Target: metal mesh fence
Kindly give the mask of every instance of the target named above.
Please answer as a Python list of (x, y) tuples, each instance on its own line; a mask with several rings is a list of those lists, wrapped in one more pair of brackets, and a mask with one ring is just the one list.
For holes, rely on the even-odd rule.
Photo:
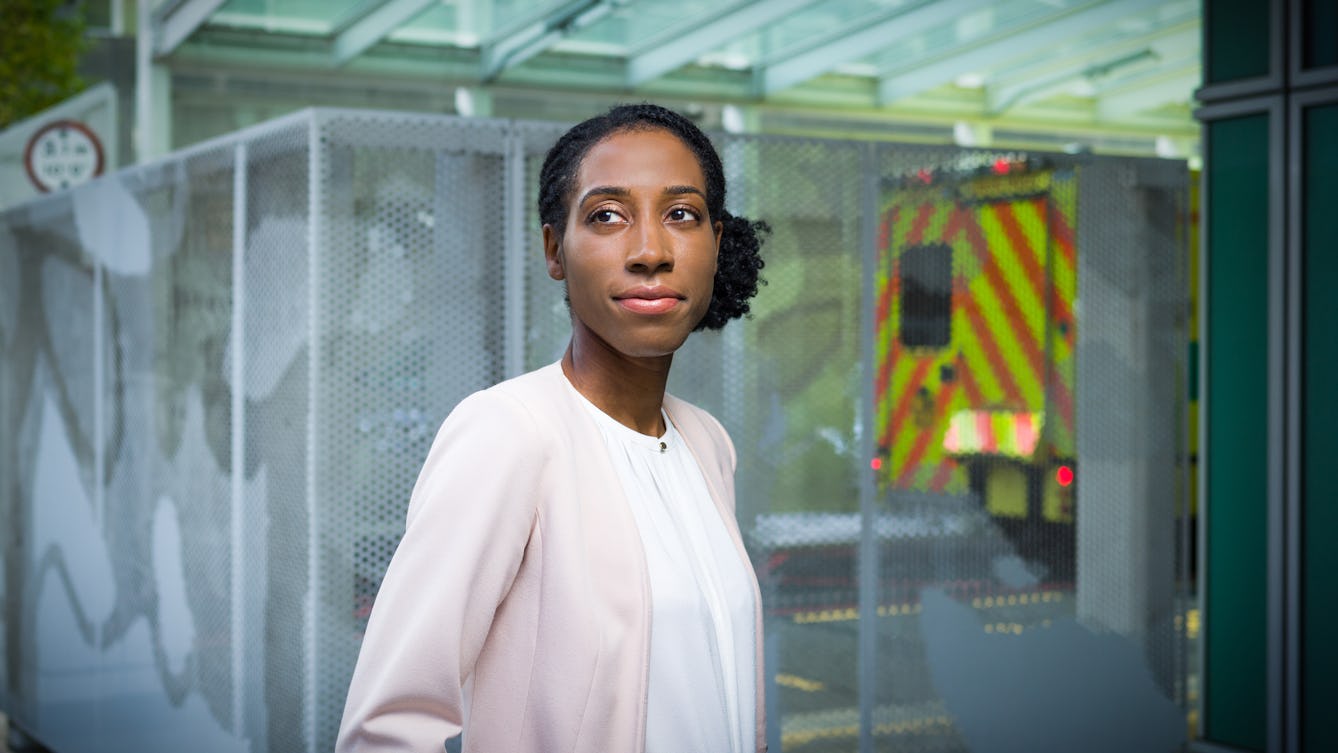
[(503, 239), (500, 209), (504, 204), (504, 141), (497, 124), (356, 115), (321, 121), (320, 185), (330, 187), (318, 203), (322, 237), (316, 258), (318, 375), (318, 450), (315, 474), (316, 603), (314, 652), (322, 658), (315, 670), (316, 750), (331, 750), (366, 613), (403, 527), (404, 513), (414, 481), (438, 426), (456, 401), (503, 378)]
[[(0, 431), (14, 438), (0, 452), (5, 540), (0, 703), (14, 720), (57, 749), (162, 750), (190, 734), (192, 750), (331, 750), (366, 617), (401, 530), (411, 487), (439, 422), (465, 394), (560, 358), (570, 330), (561, 284), (547, 278), (534, 199), (539, 165), (560, 126), (372, 112), (309, 111), (0, 215)], [(1177, 578), (1187, 553), (1176, 539), (1184, 513), (1185, 169), (1170, 163), (732, 135), (719, 136), (734, 213), (770, 223), (763, 287), (748, 319), (693, 337), (677, 356), (670, 390), (719, 416), (739, 449), (738, 514), (764, 593), (770, 738), (775, 751), (1173, 750), (1183, 737), (1190, 611)]]
[[(4, 360), (6, 409), (5, 477), (5, 676), (11, 693), (20, 695), (24, 711), (60, 725), (72, 718), (61, 706), (95, 698), (98, 691), (74, 680), (67, 673), (90, 655), (71, 655), (56, 646), (36, 646), (35, 638), (49, 627), (43, 617), (59, 609), (66, 614), (58, 638), (85, 646), (97, 638), (101, 626), (96, 621), (107, 612), (114, 595), (106, 571), (105, 548), (91, 550), (104, 556), (90, 567), (62, 544), (73, 541), (90, 547), (100, 541), (94, 521), (98, 515), (95, 393), (96, 272), (93, 260), (81, 249), (74, 227), (72, 202), (67, 198), (18, 215), (6, 234), (16, 279), (10, 347)], [(39, 510), (29, 510), (23, 501), (40, 496), (53, 501)]]
[(244, 167), (239, 209), (236, 264), (243, 282), (235, 324), (242, 332), (232, 340), (226, 369), (244, 439), (233, 466), (245, 480), (239, 493), (241, 505), (239, 541), (242, 582), (236, 596), (242, 611), (238, 629), (242, 671), (239, 736), (255, 741), (252, 749), (308, 751), (312, 711), (306, 689), (307, 653), (310, 642), (307, 619), (310, 570), (310, 484), (312, 391), (309, 383), (311, 320), (310, 200), (318, 189), (310, 184), (310, 123), (303, 120), (241, 143), (234, 157)]
[(523, 266), (525, 311), (524, 330), (525, 370), (532, 370), (555, 362), (563, 355), (570, 333), (570, 323), (563, 284), (549, 278), (544, 261), (542, 235), (537, 206), (539, 173), (547, 151), (565, 129), (549, 124), (526, 124), (517, 124), (516, 136), (523, 161), (523, 184), (516, 194), (523, 203), (517, 211), (523, 218), (520, 227), (523, 239), (522, 252), (519, 257)]

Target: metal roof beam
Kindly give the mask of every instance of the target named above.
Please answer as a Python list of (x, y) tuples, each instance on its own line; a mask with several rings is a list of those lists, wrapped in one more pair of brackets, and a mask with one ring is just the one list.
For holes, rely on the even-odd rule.
[(491, 82), (507, 69), (518, 65), (548, 49), (569, 34), (592, 24), (604, 17), (617, 6), (622, 4), (623, 0), (568, 0), (531, 22), (523, 24), (484, 43), (481, 50), (481, 80)]
[(672, 28), (652, 39), (632, 55), (628, 62), (628, 87), (635, 87), (689, 63), (701, 56), (815, 3), (818, 0), (750, 0), (722, 10), (719, 14), (707, 19), (692, 18), (686, 23)]
[(985, 0), (929, 0), (908, 11), (902, 11), (890, 16), (886, 13), (858, 19), (796, 54), (790, 55), (783, 51), (775, 58), (777, 62), (764, 64), (758, 68), (757, 74), (760, 92), (766, 96), (816, 77), (840, 66), (887, 48), (891, 45), (951, 21), (965, 13), (987, 4)]
[(1131, 77), (1115, 86), (1097, 92), (1097, 114), (1100, 119), (1115, 119), (1167, 104), (1185, 102), (1187, 94), (1192, 105), (1192, 92), (1202, 84), (1201, 63), (1197, 59), (1183, 61), (1166, 69), (1142, 76)]
[(222, 6), (225, 0), (174, 0), (165, 4), (153, 13), (152, 19), (154, 34), (154, 56), (159, 57), (169, 55)]
[(1085, 44), (1078, 40), (1065, 40), (1062, 48), (1051, 46), (1041, 50), (1035, 50), (1031, 57), (1014, 65), (998, 67), (991, 73), (991, 80), (999, 83), (1036, 78), (1058, 70), (1082, 67), (1157, 43), (1157, 47), (1174, 47), (1178, 49), (1189, 49), (1177, 46), (1189, 35), (1201, 33), (1200, 14), (1196, 11), (1166, 20), (1155, 28), (1101, 40), (1093, 44)]
[(1094, 31), (1110, 23), (1159, 4), (1164, 0), (1099, 0), (1057, 12), (1022, 26), (1002, 29), (979, 40), (942, 51), (931, 58), (910, 62), (882, 78), (879, 84), (878, 102), (884, 105), (954, 80), (964, 73), (997, 67), (1000, 63), (1041, 47), (1052, 45), (1056, 39), (1075, 37)]
[(1136, 67), (1140, 68), (1156, 65), (1161, 58), (1151, 47), (1144, 45), (1118, 56), (1092, 62), (1081, 67), (1075, 66), (1061, 68), (1052, 73), (1016, 83), (1010, 86), (988, 88), (986, 94), (987, 112), (996, 115), (1018, 106), (1056, 94), (1080, 81), (1085, 81), (1090, 84), (1114, 71)]
[(334, 40), (333, 59), (336, 66), (342, 66), (357, 57), (403, 25), (435, 4), (439, 0), (384, 0), (358, 20), (339, 32)]
[(997, 114), (1057, 92), (1075, 80), (1101, 78), (1143, 59), (1166, 59), (1168, 51), (1198, 49), (1201, 30), (1196, 19), (1146, 34), (1141, 34), (1050, 61), (1044, 60), (1022, 66), (995, 77), (987, 86), (986, 98), (989, 112)]

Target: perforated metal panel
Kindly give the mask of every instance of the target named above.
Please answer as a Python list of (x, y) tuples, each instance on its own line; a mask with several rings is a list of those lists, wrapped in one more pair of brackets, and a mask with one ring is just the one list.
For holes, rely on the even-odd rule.
[(320, 233), (315, 264), (317, 369), (314, 527), (316, 532), (314, 644), (316, 732), (315, 750), (331, 750), (368, 606), (404, 526), (404, 515), (412, 486), (439, 424), (458, 400), (503, 378), (505, 150), (501, 124), (364, 114), (335, 114), (317, 121), (322, 149), (317, 158)]
[[(754, 302), (752, 316), (736, 331), (726, 330), (725, 404), (711, 404), (731, 432), (739, 452), (738, 501), (741, 527), (752, 551), (764, 595), (772, 743), (781, 747), (798, 745), (812, 729), (835, 734), (847, 748), (854, 743), (839, 715), (857, 708), (856, 681), (859, 661), (853, 620), (840, 625), (807, 621), (807, 615), (854, 608), (858, 599), (855, 548), (858, 538), (861, 389), (861, 285), (863, 261), (860, 219), (862, 145), (821, 141), (732, 137), (724, 143), (722, 157), (729, 172), (732, 211), (767, 221), (773, 231), (765, 246), (767, 284)], [(818, 516), (840, 524), (818, 525)]]
[[(10, 290), (16, 297), (5, 356), (6, 439), (0, 446), (9, 474), (4, 480), (5, 615), (5, 706), (56, 721), (69, 720), (52, 704), (97, 695), (64, 678), (67, 670), (79, 660), (49, 646), (35, 652), (37, 637), (52, 625), (43, 617), (77, 602), (76, 615), (106, 611), (112, 598), (109, 580), (79, 563), (62, 544), (68, 539), (87, 541), (97, 535), (92, 521), (98, 513), (95, 407), (97, 403), (94, 339), (97, 325), (94, 262), (81, 249), (74, 231), (73, 204), (67, 196), (27, 212), (15, 213), (5, 229), (17, 284)], [(65, 639), (92, 642), (100, 627), (86, 617), (63, 623)], [(37, 509), (30, 500), (53, 497), (53, 503)]]
[(311, 195), (320, 188), (311, 184), (311, 123), (305, 118), (234, 146), (234, 157), (244, 168), (240, 187), (237, 246), (243, 286), (238, 297), (241, 337), (233, 340), (225, 370), (230, 383), (239, 386), (233, 396), (244, 438), (239, 459), (245, 482), (233, 504), (241, 504), (242, 535), (238, 544), (245, 549), (246, 578), (237, 595), (248, 617), (239, 627), (244, 673), (240, 707), (244, 722), (241, 729), (255, 750), (310, 750), (311, 708), (307, 692), (310, 643), (307, 618), (310, 572), (310, 487), (312, 391), (309, 383), (311, 322)]
[(556, 125), (519, 123), (516, 128), (516, 136), (519, 143), (519, 154), (523, 156), (523, 184), (516, 192), (523, 202), (520, 228), (523, 241), (519, 258), (524, 270), (525, 353), (524, 368), (529, 371), (553, 363), (563, 355), (570, 335), (570, 320), (563, 284), (549, 278), (543, 256), (542, 226), (538, 216), (538, 179), (544, 158), (548, 150), (565, 129)]
[[(107, 239), (116, 245), (97, 249), (105, 265), (107, 338), (101, 344), (109, 353), (101, 415), (107, 434), (104, 534), (117, 587), (114, 609), (105, 619), (100, 642), (106, 664), (126, 667), (106, 672), (107, 714), (100, 733), (114, 737), (113, 748), (126, 751), (137, 745), (183, 743), (196, 730), (184, 718), (162, 720), (152, 737), (134, 731), (165, 711), (144, 702), (158, 693), (165, 708), (189, 702), (215, 720), (215, 735), (233, 727), (233, 688), (231, 469), (232, 414), (221, 368), (232, 323), (232, 161), (227, 149), (215, 149), (151, 170), (126, 175), (118, 182), (125, 226)], [(113, 193), (83, 199), (92, 206), (119, 201)], [(114, 219), (104, 216), (95, 233), (108, 233)], [(147, 647), (138, 644), (146, 627)]]
[[(535, 205), (538, 168), (560, 126), (375, 112), (309, 111), (0, 215), (0, 430), (17, 440), (0, 447), (6, 538), (0, 707), (56, 749), (154, 750), (189, 735), (194, 750), (329, 751), (368, 614), (402, 527), (411, 488), (438, 424), (465, 394), (560, 358), (570, 332), (562, 285), (547, 278)], [(730, 431), (739, 453), (738, 518), (763, 587), (771, 741), (777, 751), (986, 751), (1019, 749), (1171, 749), (1184, 734), (1185, 642), (1192, 620), (1176, 587), (1183, 494), (1184, 167), (1167, 163), (720, 135), (732, 212), (770, 223), (763, 286), (749, 318), (692, 338), (676, 356), (671, 391), (712, 411)]]

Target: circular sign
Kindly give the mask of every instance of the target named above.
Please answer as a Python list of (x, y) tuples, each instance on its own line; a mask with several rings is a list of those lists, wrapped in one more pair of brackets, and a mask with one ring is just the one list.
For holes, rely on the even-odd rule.
[(101, 174), (104, 168), (104, 153), (97, 135), (84, 124), (73, 120), (59, 120), (48, 124), (39, 129), (28, 142), (24, 155), (24, 165), (30, 180), (43, 193), (79, 185)]

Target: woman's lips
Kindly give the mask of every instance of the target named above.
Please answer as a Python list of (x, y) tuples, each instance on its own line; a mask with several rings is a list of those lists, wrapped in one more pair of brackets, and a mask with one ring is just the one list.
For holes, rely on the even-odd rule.
[(639, 297), (617, 298), (619, 304), (626, 309), (635, 313), (646, 314), (660, 314), (668, 312), (678, 305), (679, 299), (675, 297), (643, 298)]
[(626, 290), (615, 296), (615, 300), (625, 309), (638, 314), (663, 314), (675, 308), (683, 298), (679, 292), (666, 286), (658, 285), (640, 286)]

